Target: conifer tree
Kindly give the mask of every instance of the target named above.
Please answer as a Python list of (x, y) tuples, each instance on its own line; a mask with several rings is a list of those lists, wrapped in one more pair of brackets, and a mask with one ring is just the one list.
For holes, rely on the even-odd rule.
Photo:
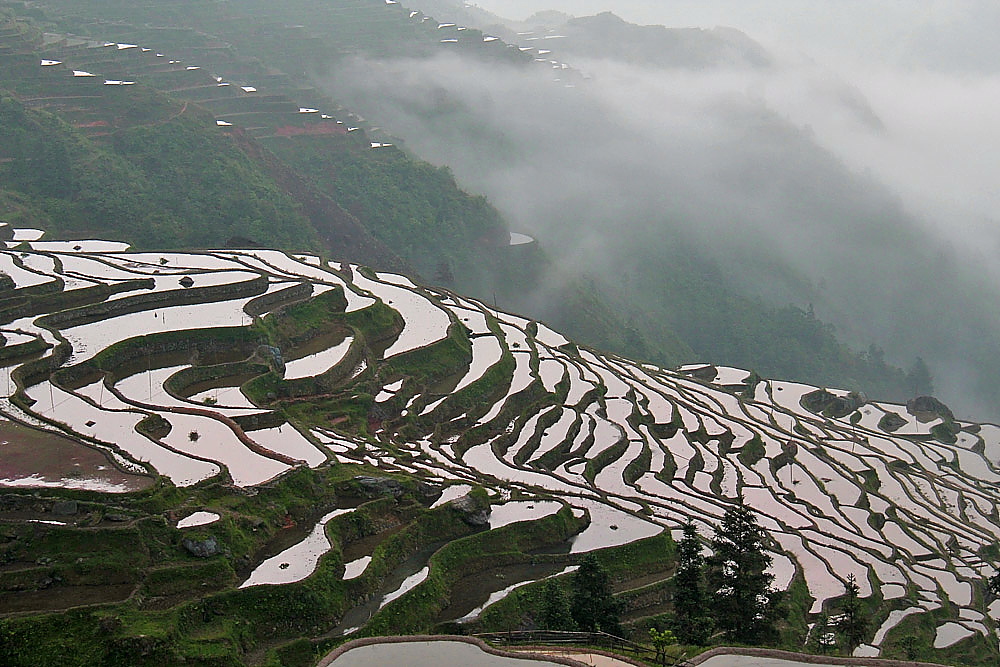
[(595, 554), (591, 553), (584, 558), (573, 578), (573, 592), (571, 608), (571, 616), (580, 630), (590, 632), (601, 631), (620, 636), (621, 632), (619, 615), (621, 607), (612, 595), (609, 577)]
[(831, 647), (835, 645), (836, 639), (835, 634), (830, 631), (829, 616), (825, 613), (821, 613), (812, 628), (807, 644), (808, 649), (813, 652), (826, 654), (830, 651)]
[(712, 609), (717, 628), (725, 632), (727, 640), (744, 644), (759, 644), (773, 639), (776, 596), (770, 587), (774, 576), (766, 572), (772, 560), (765, 550), (765, 534), (752, 511), (741, 501), (728, 508), (712, 540), (713, 555), (708, 559), (707, 580), (709, 593), (712, 597)]
[(674, 579), (674, 619), (673, 630), (676, 637), (682, 642), (689, 644), (703, 645), (707, 643), (711, 633), (711, 622), (706, 601), (704, 578), (705, 574), (705, 561), (695, 525), (691, 520), (683, 527), (683, 536), (679, 543), (677, 552), (678, 564)]
[(912, 388), (914, 396), (932, 394), (934, 390), (933, 378), (928, 367), (921, 357), (916, 357), (914, 363), (910, 368), (907, 373), (906, 379)]
[(863, 642), (868, 631), (868, 621), (863, 612), (859, 597), (860, 589), (853, 574), (848, 577), (845, 587), (845, 595), (841, 605), (842, 615), (838, 623), (838, 628), (849, 653), (851, 651)]
[(542, 592), (542, 607), (539, 620), (540, 629), (563, 631), (574, 629), (574, 622), (570, 612), (569, 603), (561, 585), (550, 578), (546, 583)]
[(987, 585), (991, 593), (996, 596), (1000, 596), (1000, 571), (993, 574), (993, 576), (989, 578)]

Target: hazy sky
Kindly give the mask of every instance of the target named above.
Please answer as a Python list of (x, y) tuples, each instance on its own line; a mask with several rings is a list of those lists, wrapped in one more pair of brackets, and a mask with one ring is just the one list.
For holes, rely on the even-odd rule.
[(878, 61), (919, 63), (937, 68), (997, 71), (1000, 66), (1000, 41), (996, 37), (1000, 16), (1000, 2), (992, 0), (558, 0), (476, 0), (472, 4), (509, 18), (522, 19), (541, 9), (556, 9), (579, 17), (609, 10), (634, 23), (663, 24), (672, 27), (700, 27), (729, 26), (743, 30), (772, 49), (796, 49), (817, 57), (849, 58), (863, 62), (873, 59)]
[[(779, 68), (760, 77), (732, 77), (725, 74), (700, 77), (694, 95), (709, 86), (747, 92), (800, 127), (807, 127), (817, 142), (859, 172), (872, 176), (898, 194), (907, 210), (931, 232), (976, 259), (977, 269), (1000, 284), (1000, 263), (992, 259), (1000, 250), (997, 220), (1000, 209), (1000, 123), (1000, 20), (1000, 3), (995, 0), (523, 0), (476, 0), (474, 4), (495, 13), (522, 19), (541, 9), (555, 9), (579, 16), (610, 10), (633, 22), (697, 27), (730, 26), (742, 30), (779, 56)], [(884, 132), (863, 131), (854, 110), (880, 119)]]

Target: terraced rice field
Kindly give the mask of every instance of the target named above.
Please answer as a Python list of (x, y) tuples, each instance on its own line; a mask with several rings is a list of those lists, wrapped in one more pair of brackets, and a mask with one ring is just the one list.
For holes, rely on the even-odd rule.
[[(105, 135), (116, 120), (101, 113), (99, 100), (111, 90), (128, 94), (127, 87), (143, 83), (210, 110), (219, 129), (239, 128), (262, 140), (302, 135), (357, 136), (364, 146), (377, 150), (395, 146), (378, 128), (319, 93), (317, 89), (257, 60), (262, 56), (292, 72), (336, 61), (345, 54), (360, 52), (379, 57), (396, 53), (461, 52), (475, 57), (519, 62), (562, 71), (568, 66), (543, 58), (534, 58), (535, 47), (515, 48), (496, 37), (453, 23), (440, 23), (422, 12), (378, 0), (355, 0), (331, 4), (306, 1), (283, 4), (279, 12), (269, 3), (250, 1), (234, 4), (226, 13), (191, 2), (169, 7), (153, 5), (123, 9), (107, 3), (67, 3), (55, 0), (42, 6), (65, 18), (73, 17), (74, 32), (92, 37), (48, 33), (37, 60), (30, 90), (24, 89), (34, 105), (63, 113), (79, 128), (95, 135)], [(511, 244), (531, 242), (529, 236), (513, 235)], [(249, 33), (246, 28), (251, 22), (258, 27)]]
[[(17, 285), (7, 299), (44, 289), (83, 296), (104, 285), (121, 290), (87, 305), (71, 297), (45, 313), (1, 308), (6, 347), (39, 340), (46, 351), (7, 362), (14, 383), (1, 383), (3, 412), (12, 419), (79, 438), (110, 453), (127, 472), (155, 470), (181, 487), (222, 475), (244, 488), (264, 483), (298, 466), (361, 462), (454, 486), (442, 503), (477, 483), (507, 494), (517, 490), (532, 498), (493, 506), (491, 528), (556, 512), (561, 499), (591, 521), (572, 541), (573, 553), (623, 544), (695, 521), (704, 537), (737, 497), (754, 509), (772, 539), (773, 572), (780, 587), (801, 574), (819, 612), (853, 574), (865, 595), (898, 603), (861, 651), (873, 655), (890, 630), (908, 616), (945, 608), (954, 612), (938, 626), (937, 648), (994, 631), (977, 591), (995, 569), (980, 556), (980, 548), (998, 541), (1000, 427), (954, 421), (942, 410), (912, 414), (902, 405), (861, 401), (823, 416), (804, 406), (849, 397), (845, 392), (774, 380), (755, 381), (747, 370), (695, 365), (672, 371), (581, 348), (545, 326), (395, 275), (269, 250), (134, 254), (114, 243), (29, 241), (0, 252), (0, 267)], [(225, 375), (237, 358), (188, 347), (181, 353), (143, 343), (128, 359), (111, 356), (153, 332), (181, 340), (195, 332), (246, 331), (265, 325), (290, 305), (316, 303), (333, 295), (343, 299), (339, 316), (361, 318), (382, 305), (396, 311), (402, 323), (387, 337), (357, 325), (350, 336), (320, 338), (326, 349), (304, 341), (270, 353), (296, 360), (283, 365), (286, 385), (332, 378), (323, 395), (365, 406), (366, 417), (285, 422), (281, 408), (296, 404), (294, 395), (247, 396), (247, 369)], [(304, 579), (326, 547), (321, 527), (308, 539), (262, 564), (243, 586)], [(215, 367), (215, 391), (180, 381), (186, 372)], [(380, 604), (421, 583), (427, 568), (415, 572)], [(499, 599), (523, 582), (500, 585), (487, 602)], [(368, 565), (361, 554), (350, 563), (356, 576)], [(257, 348), (256, 374), (267, 372)]]

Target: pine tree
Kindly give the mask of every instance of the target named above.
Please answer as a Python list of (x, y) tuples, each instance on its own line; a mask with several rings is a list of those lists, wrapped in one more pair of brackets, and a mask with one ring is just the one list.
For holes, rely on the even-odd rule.
[(590, 632), (601, 631), (620, 636), (621, 632), (619, 615), (621, 607), (612, 595), (609, 577), (595, 554), (591, 553), (584, 558), (573, 578), (573, 592), (571, 608), (571, 616), (580, 630)]
[(829, 624), (829, 616), (825, 613), (821, 613), (812, 628), (807, 644), (808, 649), (815, 653), (820, 653), (827, 654), (836, 642), (836, 635), (830, 631)]
[(920, 357), (916, 357), (915, 361), (907, 373), (907, 382), (913, 389), (914, 397), (921, 395), (930, 395), (934, 392), (933, 378), (924, 360)]
[(678, 639), (687, 644), (705, 645), (710, 637), (712, 624), (707, 609), (704, 580), (705, 560), (702, 554), (702, 546), (699, 540), (697, 530), (693, 522), (689, 521), (683, 528), (684, 533), (677, 550), (678, 564), (674, 579), (674, 619), (673, 630)]
[(562, 587), (556, 581), (549, 579), (542, 590), (542, 606), (539, 619), (540, 629), (563, 631), (574, 629), (574, 622), (571, 615), (568, 601)]
[(853, 574), (848, 577), (845, 587), (845, 595), (841, 605), (842, 616), (838, 623), (838, 628), (849, 653), (864, 641), (868, 631), (868, 621), (863, 612), (859, 597), (860, 589)]
[(716, 626), (724, 632), (729, 641), (746, 644), (759, 644), (772, 639), (774, 634), (775, 595), (771, 589), (773, 576), (765, 571), (771, 563), (771, 558), (765, 551), (765, 535), (752, 511), (744, 505), (742, 499), (739, 503), (728, 508), (712, 541), (713, 554), (708, 560), (707, 580)]
[(996, 596), (1000, 596), (1000, 571), (998, 571), (989, 579), (987, 584), (988, 588), (992, 594)]

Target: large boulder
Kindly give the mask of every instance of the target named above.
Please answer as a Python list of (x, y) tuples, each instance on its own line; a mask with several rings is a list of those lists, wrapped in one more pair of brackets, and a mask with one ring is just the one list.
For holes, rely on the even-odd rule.
[(276, 347), (268, 345), (259, 345), (251, 359), (267, 366), (276, 374), (283, 376), (285, 372), (285, 364), (281, 350)]
[(483, 494), (478, 494), (473, 491), (461, 497), (453, 500), (446, 504), (459, 514), (462, 521), (471, 526), (476, 527), (484, 527), (489, 525), (489, 520), (491, 513), (491, 506), (487, 497)]
[(190, 553), (194, 556), (200, 558), (207, 558), (221, 553), (221, 549), (218, 542), (214, 536), (208, 536), (207, 538), (199, 540), (189, 538), (185, 538), (182, 542), (182, 546)]
[(405, 490), (401, 482), (393, 478), (387, 477), (361, 476), (357, 476), (353, 479), (357, 484), (362, 495), (369, 497), (391, 496), (397, 498), (403, 495)]
[(920, 421), (925, 423), (940, 418), (946, 422), (950, 422), (954, 421), (954, 416), (951, 410), (939, 400), (932, 396), (921, 396), (908, 400), (906, 406), (907, 412), (915, 417)]

